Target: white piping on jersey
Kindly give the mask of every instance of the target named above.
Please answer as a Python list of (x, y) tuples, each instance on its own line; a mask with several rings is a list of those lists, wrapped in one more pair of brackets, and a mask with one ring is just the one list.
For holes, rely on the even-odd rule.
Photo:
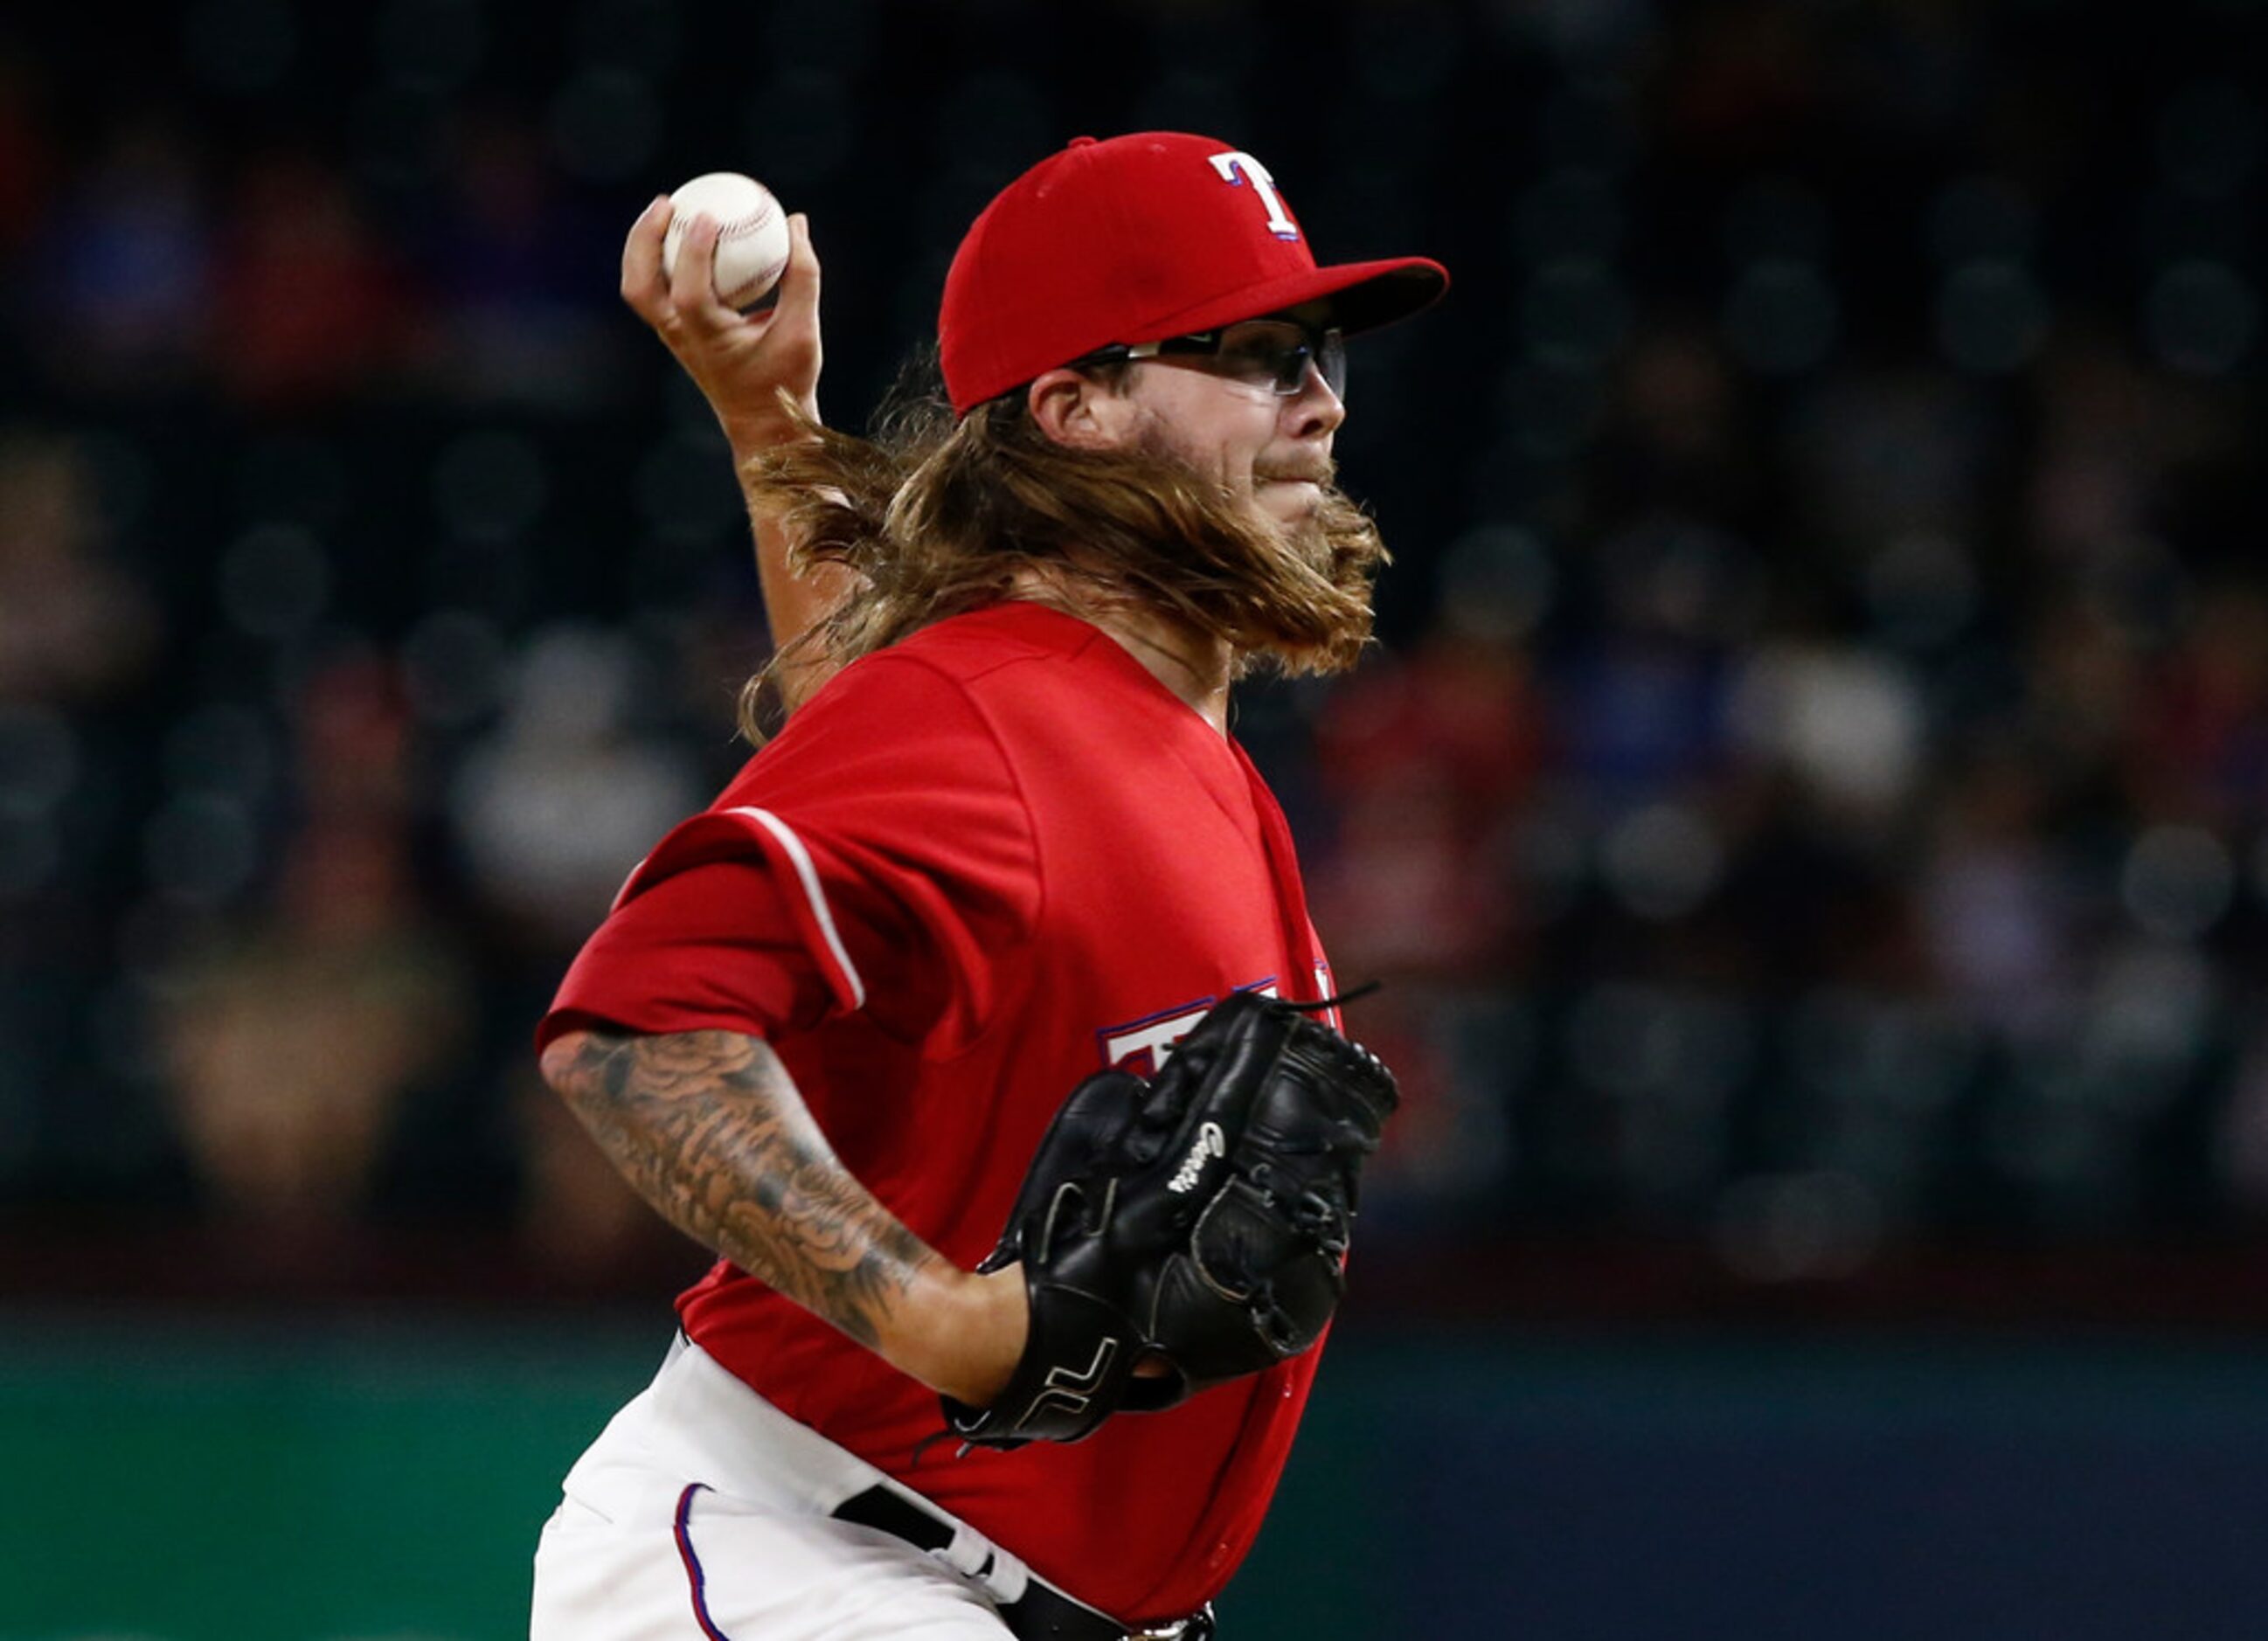
[(744, 806), (723, 813), (747, 817), (762, 825), (783, 846), (794, 867), (829, 950), (851, 987), (854, 1012), (864, 1007), (866, 997), (865, 986), (843, 945), (826, 900), (814, 863), (802, 842), (789, 827), (769, 810)]

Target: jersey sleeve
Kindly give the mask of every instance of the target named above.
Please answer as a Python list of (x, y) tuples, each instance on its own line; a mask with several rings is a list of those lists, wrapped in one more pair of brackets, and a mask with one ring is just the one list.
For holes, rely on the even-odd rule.
[(959, 682), (923, 661), (882, 652), (848, 667), (799, 711), (709, 810), (671, 832), (632, 875), (616, 902), (615, 918), (673, 879), (724, 861), (763, 867), (776, 888), (800, 959), (823, 984), (827, 1001), (819, 1016), (862, 1012), (889, 1035), (948, 1054), (979, 1033), (1016, 978), (1041, 907), (1035, 832), (1011, 766), (982, 713)]
[(617, 908), (578, 954), (536, 1035), (538, 1051), (567, 1030), (614, 1028), (644, 1034), (726, 1030), (767, 1038), (808, 1028), (824, 1016), (832, 1001), (827, 978), (807, 954), (787, 900), (767, 865), (754, 859), (718, 858), (666, 876)]

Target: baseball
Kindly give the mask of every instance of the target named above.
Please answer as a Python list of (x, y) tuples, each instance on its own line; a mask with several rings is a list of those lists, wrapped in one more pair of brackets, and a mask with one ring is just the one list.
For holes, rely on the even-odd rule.
[(784, 213), (772, 194), (755, 180), (736, 173), (717, 172), (696, 177), (672, 193), (673, 214), (664, 239), (662, 255), (665, 276), (673, 275), (683, 236), (697, 215), (710, 215), (721, 224), (713, 273), (713, 286), (720, 300), (734, 308), (746, 307), (769, 291), (783, 272), (790, 254), (790, 237)]

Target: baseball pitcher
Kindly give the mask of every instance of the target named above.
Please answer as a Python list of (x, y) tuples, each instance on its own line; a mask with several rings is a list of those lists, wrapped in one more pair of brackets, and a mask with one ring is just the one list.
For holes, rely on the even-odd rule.
[(571, 1468), (535, 1558), (536, 1637), (1195, 1637), (1254, 1538), (1290, 1447), (1343, 1278), (1361, 1168), (1395, 1101), (1387, 1070), (1344, 1036), (1283, 813), (1228, 729), (1231, 684), (1256, 663), (1317, 673), (1351, 666), (1368, 637), (1377, 532), (1333, 482), (1350, 336), (1416, 313), (1447, 288), (1440, 266), (1420, 258), (1320, 267), (1277, 180), (1254, 156), (1199, 136), (1152, 133), (1074, 143), (1009, 184), (968, 229), (946, 276), (937, 337), (944, 401), (870, 442), (828, 431), (819, 418), (819, 264), (800, 217), (775, 307), (743, 316), (713, 295), (714, 222), (697, 222), (665, 276), (666, 200), (631, 230), (622, 289), (716, 408), (740, 463), (778, 654), (763, 681), (789, 714), (712, 806), (660, 840), (577, 960), (539, 1034), (544, 1074), (632, 1184), (719, 1261), (677, 1304), (681, 1331), (662, 1368)]

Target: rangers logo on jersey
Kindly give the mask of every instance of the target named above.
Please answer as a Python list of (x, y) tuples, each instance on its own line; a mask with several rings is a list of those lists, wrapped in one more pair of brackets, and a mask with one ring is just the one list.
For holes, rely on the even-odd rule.
[[(1145, 1078), (1154, 1075), (1170, 1056), (1174, 1044), (1200, 1021), (1220, 998), (1210, 996), (1133, 1021), (1101, 1029), (1096, 1034), (1104, 1065)], [(1235, 989), (1271, 997), (1278, 995), (1278, 978), (1272, 975)]]

